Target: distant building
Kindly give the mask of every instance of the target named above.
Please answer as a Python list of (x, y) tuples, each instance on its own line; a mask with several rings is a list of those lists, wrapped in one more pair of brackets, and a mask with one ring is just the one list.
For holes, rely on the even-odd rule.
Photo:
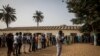
[(59, 30), (62, 30), (64, 33), (64, 35), (82, 35), (82, 33), (80, 33), (79, 28), (80, 30), (80, 26), (70, 26), (63, 25), (59, 26), (46, 26), (32, 27), (11, 27), (3, 29), (0, 29), (0, 35), (4, 33), (11, 33), (15, 34), (16, 32), (29, 33), (52, 33), (52, 35), (56, 35)]

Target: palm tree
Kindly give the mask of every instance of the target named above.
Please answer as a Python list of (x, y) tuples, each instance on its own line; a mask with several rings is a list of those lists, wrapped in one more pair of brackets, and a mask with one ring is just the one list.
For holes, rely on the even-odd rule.
[(33, 17), (35, 21), (36, 23), (37, 21), (37, 28), (39, 26), (39, 22), (42, 22), (44, 17), (42, 14), (44, 14), (40, 11), (36, 11), (36, 12)]
[(8, 29), (10, 23), (13, 21), (16, 21), (15, 10), (16, 9), (14, 9), (8, 5), (7, 6), (3, 6), (3, 9), (0, 9), (1, 13), (0, 11), (0, 20), (4, 21), (6, 24)]

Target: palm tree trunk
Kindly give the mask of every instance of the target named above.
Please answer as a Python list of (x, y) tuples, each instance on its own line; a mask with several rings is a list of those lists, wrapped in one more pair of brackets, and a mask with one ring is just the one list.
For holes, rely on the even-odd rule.
[(8, 25), (10, 24), (6, 23), (7, 28), (10, 26)]
[(39, 22), (37, 22), (37, 28), (39, 26)]

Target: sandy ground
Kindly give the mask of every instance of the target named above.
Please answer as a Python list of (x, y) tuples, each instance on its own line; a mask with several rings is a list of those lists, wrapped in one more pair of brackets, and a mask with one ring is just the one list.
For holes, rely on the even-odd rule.
[[(100, 56), (100, 46), (94, 46), (90, 44), (74, 44), (70, 45), (63, 45), (62, 54), (62, 56)], [(33, 52), (26, 54), (23, 53), (19, 56), (56, 56), (56, 47), (54, 46), (50, 47), (47, 47), (49, 48), (39, 50), (35, 52)], [(0, 48), (0, 56), (6, 56), (7, 48)], [(13, 55), (12, 54), (12, 56), (13, 56)]]

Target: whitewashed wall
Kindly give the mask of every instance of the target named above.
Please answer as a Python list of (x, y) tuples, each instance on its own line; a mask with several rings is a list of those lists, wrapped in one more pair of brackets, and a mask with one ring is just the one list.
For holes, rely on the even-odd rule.
[[(0, 35), (4, 33), (11, 33), (15, 34), (17, 32), (28, 33), (26, 32), (33, 33), (53, 33), (51, 34), (56, 35), (59, 30), (12, 30), (8, 31), (0, 31)], [(64, 35), (70, 35), (70, 33), (77, 33), (77, 35), (81, 35), (83, 34), (78, 31), (80, 30), (62, 30), (64, 33)]]

